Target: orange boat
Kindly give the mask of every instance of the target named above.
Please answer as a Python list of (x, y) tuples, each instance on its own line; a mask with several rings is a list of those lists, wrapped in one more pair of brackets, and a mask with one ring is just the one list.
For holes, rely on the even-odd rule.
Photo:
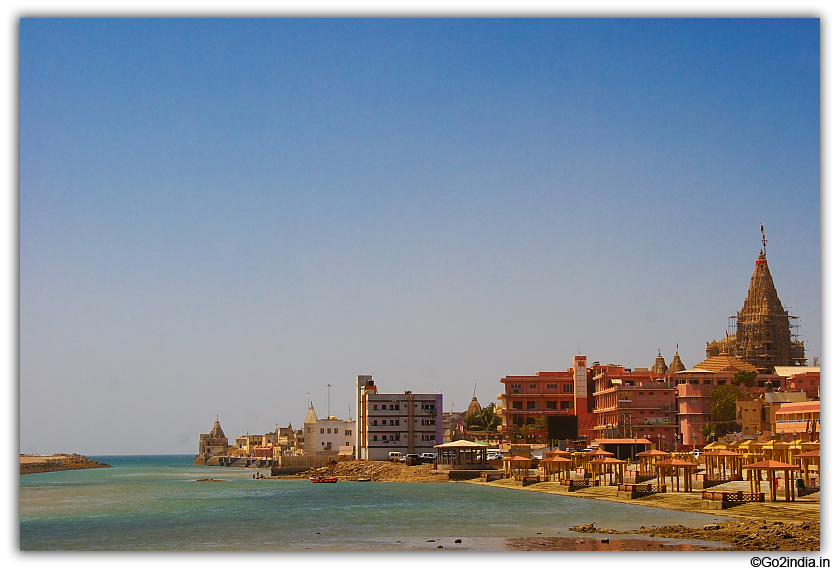
[(317, 483), (336, 483), (338, 480), (338, 478), (334, 476), (315, 475), (310, 477), (310, 482)]

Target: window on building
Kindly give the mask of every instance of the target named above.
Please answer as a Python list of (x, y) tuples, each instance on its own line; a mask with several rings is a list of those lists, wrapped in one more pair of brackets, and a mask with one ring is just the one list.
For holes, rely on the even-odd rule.
[(374, 418), (373, 422), (373, 426), (378, 426), (378, 420), (375, 420)]
[(572, 405), (571, 406), (572, 402), (568, 401), (562, 401), (560, 407), (562, 409), (571, 409)]
[(569, 383), (563, 385), (563, 392), (566, 393), (573, 393), (573, 384)]
[(378, 441), (378, 436), (376, 435), (373, 436), (373, 441)]
[(373, 405), (373, 409), (374, 411), (378, 410), (378, 405), (376, 404)]
[(650, 397), (651, 396), (654, 396), (655, 395), (654, 392), (649, 392)]
[(547, 389), (556, 389), (558, 388), (558, 384), (554, 383), (550, 383), (548, 384), (547, 385)]
[(535, 418), (529, 417), (530, 418), (526, 418), (526, 424), (529, 425), (534, 425), (535, 423)]
[(400, 425), (400, 423), (399, 419), (396, 419), (395, 421), (395, 425), (398, 426)]
[(512, 384), (511, 387), (513, 391), (513, 393), (518, 393), (520, 392), (522, 388), (522, 384)]
[(352, 436), (352, 430), (345, 430), (345, 436)]
[(546, 408), (549, 409), (557, 409), (557, 401), (546, 401)]
[(712, 384), (712, 380), (708, 379), (705, 379), (703, 382), (704, 385), (708, 385)]
[(320, 433), (323, 434), (324, 434), (324, 430), (325, 432), (324, 428), (320, 428)]
[(529, 388), (532, 389), (536, 389), (537, 387), (537, 385), (533, 383), (529, 385)]
[(514, 409), (523, 409), (523, 405), (522, 401), (515, 401), (511, 403), (511, 407)]
[(528, 401), (527, 404), (527, 409), (536, 409), (536, 406), (537, 402), (535, 401)]

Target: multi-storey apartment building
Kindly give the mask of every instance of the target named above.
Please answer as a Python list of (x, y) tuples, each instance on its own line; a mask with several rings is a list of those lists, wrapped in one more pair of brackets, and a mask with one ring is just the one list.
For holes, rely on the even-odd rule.
[(356, 405), (357, 425), (356, 438), (356, 457), (360, 459), (377, 460), (387, 460), (389, 452), (398, 451), (404, 454), (434, 452), (434, 446), (443, 443), (443, 394), (414, 394), (410, 391), (406, 391), (402, 394), (379, 394), (371, 375), (361, 375), (356, 377), (357, 400)]
[(662, 450), (671, 451), (677, 447), (677, 423), (676, 390), (673, 375), (669, 375), (665, 372), (656, 372), (645, 369), (633, 371), (621, 366), (608, 365), (595, 376), (595, 414), (597, 419), (594, 428), (596, 439), (607, 438), (645, 438)]
[(592, 395), (594, 385), (592, 381), (595, 371), (600, 368), (598, 363), (588, 368), (586, 364), (586, 357), (580, 355), (574, 357), (574, 366), (565, 371), (555, 372), (537, 372), (532, 376), (507, 376), (499, 380), (505, 387), (505, 391), (498, 396), (500, 404), (497, 411), (502, 418), (502, 434), (509, 440), (518, 432), (525, 431), (534, 441), (546, 443), (556, 424), (561, 432), (570, 424), (557, 418), (566, 418), (577, 422), (575, 432), (582, 433), (586, 426), (585, 421), (592, 410), (594, 403)]

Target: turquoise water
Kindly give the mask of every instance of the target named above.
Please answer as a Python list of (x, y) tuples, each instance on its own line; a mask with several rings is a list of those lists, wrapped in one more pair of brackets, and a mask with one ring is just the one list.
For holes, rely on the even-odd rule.
[[(342, 482), (320, 486), (304, 480), (253, 479), (254, 469), (192, 466), (193, 456), (102, 456), (94, 458), (114, 467), (20, 476), (20, 550), (397, 550), (434, 548), (443, 541), (448, 547), (470, 550), (505, 550), (504, 539), (541, 536), (581, 536), (566, 530), (574, 524), (592, 523), (601, 528), (625, 529), (668, 524), (699, 526), (724, 519), (718, 517), (646, 507), (458, 483), (382, 483)], [(202, 478), (215, 478), (223, 481), (196, 481)], [(455, 546), (453, 538), (462, 538), (462, 543)]]

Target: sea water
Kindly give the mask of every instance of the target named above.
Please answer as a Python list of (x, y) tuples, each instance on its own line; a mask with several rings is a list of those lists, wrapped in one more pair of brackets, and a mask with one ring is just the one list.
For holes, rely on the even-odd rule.
[(195, 466), (191, 455), (165, 456), (100, 456), (93, 459), (110, 464), (112, 468), (65, 471), (20, 476), (20, 550), (393, 550), (430, 549), (445, 541), (446, 547), (473, 550), (503, 550), (512, 538), (576, 536), (568, 527), (592, 522), (597, 527), (621, 530), (675, 524), (699, 526), (725, 520), (721, 517), (641, 506), (462, 483), (401, 483), (341, 481), (335, 484), (312, 484), (308, 480), (254, 479), (255, 469)]

